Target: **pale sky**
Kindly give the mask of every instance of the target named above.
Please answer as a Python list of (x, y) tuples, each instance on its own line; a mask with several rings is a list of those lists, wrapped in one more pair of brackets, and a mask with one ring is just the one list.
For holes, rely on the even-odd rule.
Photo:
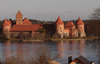
[(48, 21), (54, 21), (59, 15), (61, 18), (61, 19), (66, 21), (67, 20), (71, 20), (75, 19), (74, 20), (78, 19), (79, 16), (82, 20), (84, 19), (88, 19), (90, 14), (94, 12), (94, 9), (100, 7), (100, 0), (0, 0), (0, 20), (2, 20), (6, 18), (8, 19), (13, 18), (11, 19), (15, 20), (15, 16), (18, 11), (20, 10), (23, 15), (23, 18), (27, 17), (29, 19), (34, 19)]

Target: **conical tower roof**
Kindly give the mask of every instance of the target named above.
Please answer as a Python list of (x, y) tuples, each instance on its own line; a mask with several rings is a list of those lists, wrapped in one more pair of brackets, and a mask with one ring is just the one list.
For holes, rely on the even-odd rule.
[(60, 15), (55, 23), (56, 24), (64, 24), (61, 19), (60, 17)]
[(5, 19), (3, 25), (4, 26), (9, 26), (10, 25), (8, 21), (6, 20), (8, 19)]
[(26, 17), (23, 22), (24, 23), (31, 23)]
[(21, 12), (19, 10), (16, 15), (17, 16), (23, 16)]
[(76, 21), (76, 25), (84, 25), (84, 24), (80, 17), (79, 16), (77, 23)]
[(9, 19), (8, 23), (9, 21), (9, 24), (13, 24), (12, 23)]
[(74, 26), (75, 26), (72, 21), (69, 21), (65, 26), (67, 27)]

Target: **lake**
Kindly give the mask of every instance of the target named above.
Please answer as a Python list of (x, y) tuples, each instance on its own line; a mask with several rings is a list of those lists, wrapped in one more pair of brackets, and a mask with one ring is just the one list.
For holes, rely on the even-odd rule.
[(59, 58), (55, 59), (57, 61), (63, 64), (67, 64), (68, 62), (68, 57), (71, 56), (72, 56), (73, 60), (74, 59), (80, 56), (81, 55), (88, 59), (89, 61), (93, 61), (96, 63), (94, 64), (99, 64), (100, 59), (99, 56), (100, 53), (99, 50), (100, 43), (99, 45), (99, 40), (60, 40), (62, 41), (58, 40), (60, 41), (53, 41), (45, 42), (45, 43), (42, 41), (34, 41), (30, 42), (26, 41), (28, 42), (13, 41), (8, 41), (0, 42), (0, 59), (3, 60), (6, 58), (13, 56), (18, 57), (29, 57), (33, 56), (36, 49), (38, 47), (42, 44), (40, 43), (44, 43), (50, 51), (53, 59), (54, 55), (55, 56), (59, 55)]

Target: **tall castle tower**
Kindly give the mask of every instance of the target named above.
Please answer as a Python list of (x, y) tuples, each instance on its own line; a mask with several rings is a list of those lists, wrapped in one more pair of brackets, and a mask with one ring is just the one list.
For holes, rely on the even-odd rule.
[(79, 37), (85, 37), (86, 35), (84, 29), (84, 24), (80, 17), (79, 17), (77, 22), (76, 23), (79, 34)]
[(55, 25), (56, 33), (58, 33), (62, 36), (60, 37), (63, 38), (64, 28), (64, 24), (59, 16), (58, 19), (56, 21)]
[(8, 19), (5, 19), (3, 25), (3, 33), (9, 33), (10, 31), (11, 26), (10, 25), (8, 21), (6, 20)]
[(10, 29), (12, 25), (12, 22), (10, 20), (8, 21), (10, 25)]
[(16, 15), (16, 25), (23, 24), (23, 20), (22, 22), (23, 19), (23, 16), (21, 12), (19, 10), (18, 13)]

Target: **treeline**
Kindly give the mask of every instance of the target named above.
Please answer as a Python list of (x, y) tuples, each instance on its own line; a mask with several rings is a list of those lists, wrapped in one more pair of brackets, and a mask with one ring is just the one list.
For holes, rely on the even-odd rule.
[(85, 31), (87, 35), (87, 36), (91, 36), (100, 37), (100, 20), (90, 20), (86, 22), (85, 23)]

